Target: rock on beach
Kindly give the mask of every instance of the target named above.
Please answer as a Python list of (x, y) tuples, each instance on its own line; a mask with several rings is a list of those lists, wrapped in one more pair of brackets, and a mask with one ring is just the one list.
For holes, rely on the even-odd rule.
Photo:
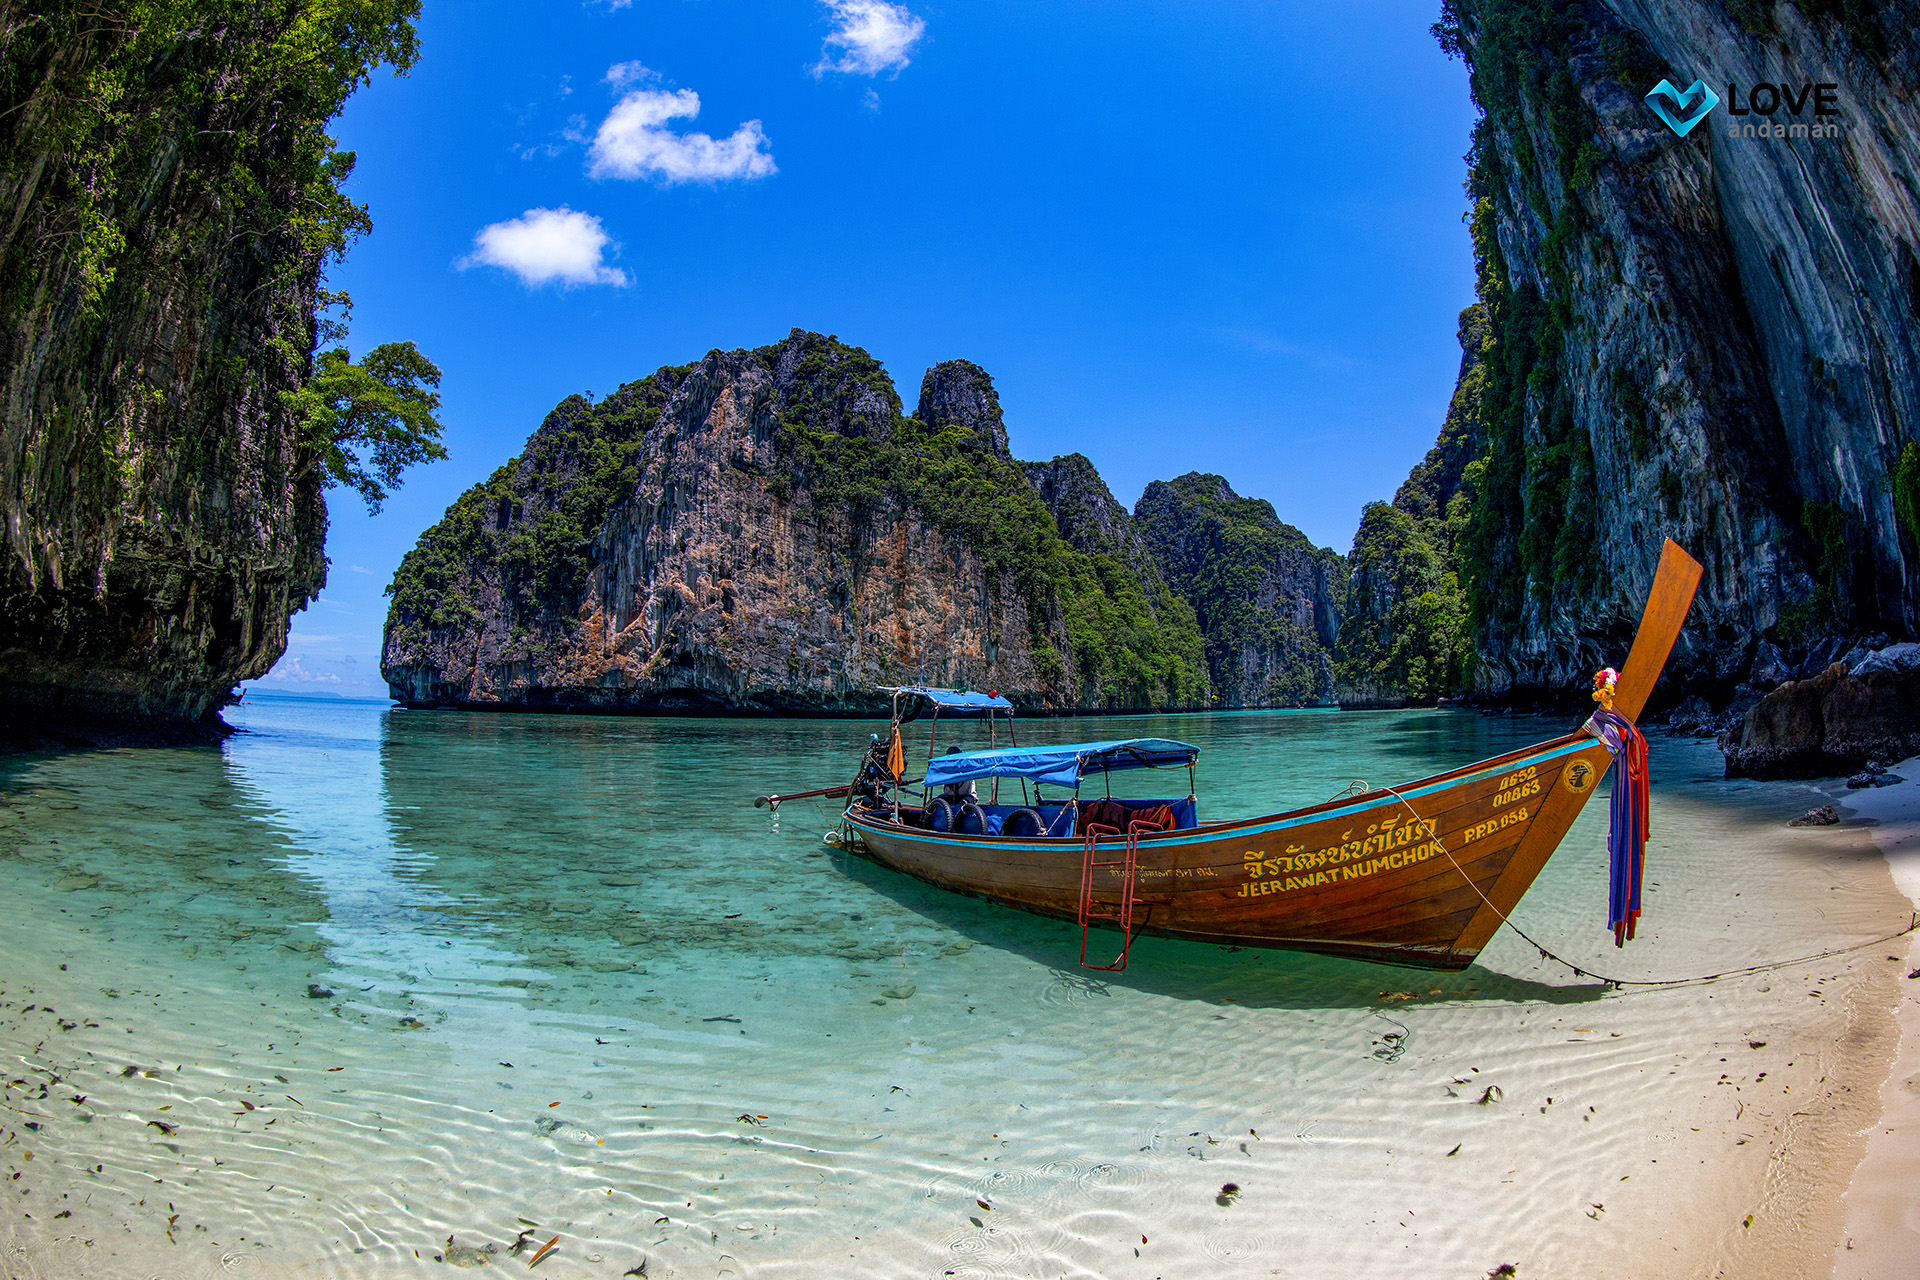
[(1749, 710), (1739, 727), (1724, 734), (1720, 741), (1729, 777), (1777, 778), (1826, 776), (1856, 772), (1872, 760), (1898, 760), (1920, 752), (1920, 644), (1906, 643), (1870, 652), (1851, 668), (1837, 661), (1813, 679), (1783, 683)]

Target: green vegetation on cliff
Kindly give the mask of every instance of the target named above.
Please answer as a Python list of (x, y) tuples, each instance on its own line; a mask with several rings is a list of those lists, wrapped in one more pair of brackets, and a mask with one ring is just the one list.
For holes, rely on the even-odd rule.
[[(148, 254), (129, 255), (143, 233), (178, 248), (205, 228), (155, 209), (147, 186), (158, 160), (182, 146), (194, 153), (176, 180), (172, 205), (217, 204), (230, 236), (267, 250), (281, 279), (310, 281), (319, 264), (371, 227), (365, 210), (341, 193), (354, 156), (337, 150), (325, 126), (378, 65), (407, 69), (417, 57), (418, 0), (148, 0), (107, 7), (72, 0), (47, 0), (28, 14), (15, 5), (5, 18), (5, 57), (0, 59), (0, 95), (10, 107), (8, 179), (28, 178), (28, 192), (41, 198), (32, 218), (38, 237), (21, 237), (18, 218), (0, 266), (10, 302), (25, 303), (21, 288), (56, 267), (81, 284), (81, 297), (97, 318), (110, 310), (114, 280)], [(230, 128), (214, 134), (181, 126), (224, 108), (238, 107)], [(282, 317), (310, 339), (313, 321), (310, 300)]]
[[(1530, 603), (1548, 609), (1567, 604), (1592, 585), (1596, 482), (1591, 440), (1576, 423), (1572, 389), (1563, 366), (1568, 332), (1576, 322), (1572, 281), (1577, 252), (1592, 230), (1580, 194), (1592, 186), (1598, 161), (1593, 114), (1583, 101), (1571, 66), (1575, 42), (1590, 34), (1584, 10), (1543, 0), (1448, 0), (1435, 30), (1444, 49), (1468, 62), (1474, 99), (1484, 112), (1474, 131), (1468, 185), (1478, 293), (1485, 323), (1478, 416), (1479, 469), (1457, 550), (1476, 629), (1515, 629)], [(1498, 226), (1521, 215), (1547, 222), (1542, 278), (1514, 283), (1499, 242)], [(1630, 76), (1647, 58), (1636, 46), (1617, 36), (1606, 46), (1609, 65)], [(1540, 147), (1521, 119), (1544, 122), (1547, 145)]]
[(1422, 703), (1460, 692), (1473, 655), (1464, 599), (1458, 584), (1444, 522), (1420, 518), (1394, 505), (1373, 502), (1366, 507), (1349, 564), (1351, 571), (1337, 652), (1336, 671), (1343, 687), (1361, 701), (1400, 698)]
[(354, 160), (327, 135), (328, 122), (381, 63), (403, 70), (415, 60), (417, 0), (49, 0), (0, 12), (0, 252), (0, 498), (8, 549), (0, 575), (0, 701), (121, 715), (197, 720), (225, 701), (235, 681), (264, 674), (283, 651), (289, 619), (323, 584), (327, 449), (381, 477), (401, 463), (391, 448), (362, 462), (358, 441), (303, 429), (286, 403), (310, 376), (324, 266), (370, 226), (366, 211), (342, 192)]
[(1333, 693), (1327, 649), (1335, 634), (1333, 586), (1345, 577), (1341, 556), (1314, 546), (1302, 531), (1281, 522), (1268, 501), (1238, 496), (1221, 476), (1190, 473), (1171, 481), (1150, 483), (1134, 511), (1135, 525), (1156, 559), (1169, 585), (1191, 604), (1204, 639), (1217, 703), (1228, 706), (1300, 706), (1328, 700)]

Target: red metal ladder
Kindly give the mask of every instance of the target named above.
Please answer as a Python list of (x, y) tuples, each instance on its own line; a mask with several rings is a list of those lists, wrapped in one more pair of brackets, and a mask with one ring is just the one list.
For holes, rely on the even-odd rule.
[[(1164, 829), (1159, 824), (1137, 820), (1129, 821), (1122, 855), (1119, 859), (1099, 860), (1097, 842), (1101, 834), (1117, 836), (1123, 834), (1119, 829), (1101, 824), (1089, 824), (1086, 833), (1078, 922), (1082, 929), (1081, 968), (1102, 971), (1122, 971), (1126, 966), (1133, 938), (1133, 908), (1142, 902), (1134, 893), (1137, 873), (1138, 835), (1141, 831), (1157, 832)], [(1115, 921), (1122, 932), (1123, 942), (1119, 954), (1112, 963), (1101, 965), (1088, 964), (1086, 952), (1091, 925), (1093, 921)], [(1095, 889), (1096, 871), (1120, 867), (1120, 897), (1112, 910), (1098, 910)]]

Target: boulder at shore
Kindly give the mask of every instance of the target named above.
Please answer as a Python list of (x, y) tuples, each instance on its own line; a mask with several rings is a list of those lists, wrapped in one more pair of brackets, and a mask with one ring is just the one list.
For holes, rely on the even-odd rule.
[(1727, 775), (1763, 778), (1823, 776), (1851, 772), (1872, 759), (1895, 761), (1920, 752), (1920, 645), (1907, 644), (1872, 653), (1852, 668), (1837, 662), (1811, 680), (1785, 682), (1749, 710), (1741, 726), (1721, 736)]

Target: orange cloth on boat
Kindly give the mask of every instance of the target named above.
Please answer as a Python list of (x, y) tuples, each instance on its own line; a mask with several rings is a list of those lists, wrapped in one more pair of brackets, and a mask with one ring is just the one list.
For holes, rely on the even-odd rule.
[(904, 770), (904, 748), (899, 728), (896, 723), (892, 729), (887, 758), (887, 767), (892, 777), (897, 780), (902, 777)]

